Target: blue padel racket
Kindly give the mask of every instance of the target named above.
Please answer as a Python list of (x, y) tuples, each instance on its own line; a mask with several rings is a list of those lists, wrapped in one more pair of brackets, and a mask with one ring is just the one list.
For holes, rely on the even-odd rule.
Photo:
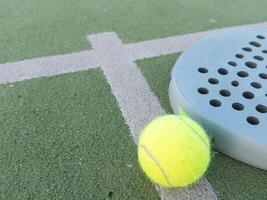
[(173, 111), (178, 114), (180, 107), (192, 118), (201, 124), (214, 139), (215, 141), (214, 147), (220, 151), (236, 159), (256, 167), (267, 170), (267, 29), (236, 28), (220, 32), (201, 40), (193, 45), (181, 55), (175, 64), (171, 74), (169, 89), (169, 98)]

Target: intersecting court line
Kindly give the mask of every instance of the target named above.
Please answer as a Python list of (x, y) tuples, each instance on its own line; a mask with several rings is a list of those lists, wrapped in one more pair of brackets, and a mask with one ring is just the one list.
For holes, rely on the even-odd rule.
[[(165, 113), (156, 97), (151, 91), (146, 81), (138, 67), (134, 61), (141, 59), (160, 56), (184, 51), (189, 46), (197, 40), (213, 33), (221, 29), (207, 31), (175, 36), (159, 39), (127, 44), (123, 44), (116, 33), (101, 33), (87, 36), (93, 47), (93, 50), (84, 51), (73, 53), (26, 60), (10, 63), (0, 64), (0, 83), (15, 82), (35, 78), (73, 72), (101, 67), (111, 88), (113, 94), (117, 100), (124, 118), (131, 131), (134, 141), (137, 142), (139, 133), (143, 126), (155, 117)], [(162, 200), (187, 199), (198, 199), (213, 200), (217, 198), (211, 186), (204, 177), (199, 183), (185, 189), (169, 190), (157, 187)], [(261, 23), (252, 25), (245, 25), (245, 27), (267, 27), (267, 23)]]
[[(50, 76), (54, 75), (67, 73), (95, 68), (100, 66), (104, 62), (105, 64), (105, 58), (100, 56), (94, 49), (79, 52), (62, 55), (58, 55), (46, 57), (30, 59), (16, 62), (0, 64), (0, 83), (13, 82), (19, 81), (46, 76)], [(135, 60), (153, 57), (170, 54), (183, 51), (189, 46), (197, 40), (202, 38), (215, 32), (222, 29), (216, 29), (214, 30), (187, 34), (169, 37), (161, 39), (150, 40), (136, 43), (124, 44), (119, 47), (123, 49), (124, 56), (126, 53), (130, 60)], [(262, 27), (267, 28), (267, 22), (257, 24), (249, 25), (245, 25), (240, 27)], [(98, 34), (101, 35), (102, 33)]]
[[(132, 58), (133, 54), (129, 54), (121, 42), (121, 41), (115, 33), (103, 33), (89, 36), (88, 39), (91, 43), (94, 49), (102, 59), (101, 67), (111, 88), (112, 92), (116, 99), (125, 120), (130, 129), (132, 135), (135, 142), (137, 142), (140, 131), (144, 126), (146, 124), (154, 118), (165, 113), (160, 104), (157, 98), (151, 91), (148, 84), (142, 74), (138, 67)], [(162, 200), (172, 200), (177, 199), (181, 200), (194, 199), (213, 200), (217, 198), (211, 186), (207, 180), (204, 177), (199, 183), (186, 189), (168, 190), (158, 187), (156, 187)]]

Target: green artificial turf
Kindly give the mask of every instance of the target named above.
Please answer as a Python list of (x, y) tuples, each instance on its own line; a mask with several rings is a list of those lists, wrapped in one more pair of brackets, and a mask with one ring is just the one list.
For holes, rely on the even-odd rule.
[(179, 55), (179, 53), (175, 53), (167, 56), (161, 56), (159, 57), (140, 60), (137, 61), (137, 64), (141, 70), (151, 88), (152, 92), (154, 92), (155, 96), (159, 99), (161, 106), (165, 109), (166, 113), (170, 114), (173, 113), (173, 112), (169, 103), (168, 91), (169, 77), (170, 73), (175, 62)]
[(138, 0), (129, 0), (125, 1), (119, 0), (66, 0), (62, 1), (58, 0), (0, 0), (0, 62), (14, 61), (29, 58), (54, 55), (83, 50), (89, 48), (89, 44), (86, 40), (86, 35), (100, 32), (115, 31), (121, 37), (124, 42), (129, 42), (145, 40), (186, 33), (233, 25), (266, 21), (267, 17), (266, 8), (267, 4), (266, 0), (203, 0), (199, 1), (193, 0), (148, 0), (144, 1)]
[[(93, 70), (88, 72), (84, 72), (31, 80), (14, 84), (0, 85), (0, 162), (1, 166), (0, 175), (0, 199), (158, 199), (158, 195), (153, 186), (149, 183), (140, 170), (137, 162), (136, 148), (132, 142), (128, 128), (125, 124), (114, 98), (100, 70)], [(122, 1), (118, 0), (67, 0), (63, 1), (55, 0), (0, 0), (0, 63), (15, 61), (30, 58), (70, 53), (90, 48), (90, 44), (86, 41), (86, 35), (95, 33), (113, 31), (126, 43), (146, 40), (222, 27), (267, 21), (266, 0), (200, 0), (149, 0), (145, 1), (135, 0)], [(236, 161), (216, 152), (206, 178), (208, 178), (220, 199), (267, 199), (267, 173)], [(175, 61), (179, 54), (143, 60), (138, 62), (152, 89), (167, 112), (171, 113), (167, 95), (168, 75)]]
[[(227, 200), (231, 199), (238, 200), (255, 200), (261, 199), (259, 200), (267, 199), (267, 172), (265, 171), (254, 168), (230, 158), (218, 152), (215, 152), (209, 169), (207, 173), (207, 178), (215, 190), (218, 197), (222, 200)], [(166, 111), (168, 113), (173, 113), (169, 104), (168, 93), (168, 77), (174, 64), (176, 60), (179, 56), (179, 54), (171, 54), (173, 55), (164, 56), (136, 61), (147, 80), (152, 90), (158, 98), (162, 106)]]
[(1, 167), (0, 174), (0, 199), (11, 200), (25, 199), (29, 200), (36, 199), (90, 199), (94, 200), (121, 199), (137, 200), (144, 199), (159, 199), (157, 192), (141, 171), (138, 165), (136, 147), (133, 142), (128, 128), (125, 124), (116, 102), (102, 73), (99, 69), (45, 78), (41, 78), (13, 84), (0, 85), (0, 163)]

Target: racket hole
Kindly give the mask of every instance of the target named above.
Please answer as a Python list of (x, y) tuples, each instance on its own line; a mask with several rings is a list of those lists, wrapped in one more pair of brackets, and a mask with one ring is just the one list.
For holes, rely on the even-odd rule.
[(261, 47), (261, 44), (257, 42), (253, 41), (252, 40), (249, 44), (255, 47)]
[(252, 125), (258, 125), (259, 123), (259, 119), (253, 116), (249, 116), (248, 118), (247, 116), (247, 122)]
[(253, 99), (255, 95), (251, 92), (247, 91), (243, 92), (243, 97), (247, 99)]
[(210, 103), (209, 101), (210, 105), (212, 105), (214, 107), (220, 107), (221, 106), (221, 102), (220, 101), (216, 99), (212, 99), (211, 101), (210, 99)]
[(251, 52), (252, 50), (252, 49), (248, 47), (245, 47), (241, 49), (247, 52)]
[(237, 63), (233, 61), (229, 61), (228, 64), (235, 67), (236, 65), (237, 67)]
[(208, 69), (203, 67), (199, 67), (201, 68), (198, 68), (198, 71), (201, 73), (208, 73)]
[(265, 39), (265, 37), (261, 35), (260, 35), (255, 36), (259, 39)]
[(221, 90), (220, 91), (220, 95), (224, 96), (225, 97), (229, 97), (231, 94), (231, 92), (227, 90), (223, 89)]
[(244, 58), (244, 55), (242, 54), (236, 54), (235, 57), (240, 59)]
[(248, 77), (250, 75), (245, 71), (239, 71), (237, 74), (238, 76), (244, 78), (244, 77)]
[(263, 79), (267, 79), (267, 74), (265, 73), (261, 73), (260, 72), (259, 77)]
[(267, 54), (267, 50), (262, 50), (262, 54), (263, 53)]
[(224, 68), (219, 68), (218, 71), (219, 74), (223, 75), (227, 75), (228, 74), (228, 70)]
[(257, 64), (253, 62), (245, 62), (245, 65), (248, 67), (253, 69), (257, 67)]
[(198, 87), (198, 92), (201, 94), (208, 94), (209, 92), (210, 91), (206, 88), (203, 87), (199, 88)]
[(236, 81), (233, 81), (231, 82), (232, 86), (236, 87), (239, 86), (239, 82), (235, 80)]
[(251, 82), (251, 86), (257, 89), (263, 88), (262, 87), (262, 85), (260, 83), (256, 82)]
[(263, 105), (260, 104), (256, 106), (256, 110), (261, 113), (267, 113), (267, 107)]
[(244, 105), (240, 103), (233, 103), (232, 105), (233, 109), (240, 111), (244, 110)]
[(209, 78), (208, 81), (210, 84), (218, 84), (219, 82), (219, 80), (215, 78)]
[(262, 57), (257, 55), (253, 57), (255, 59), (259, 61), (263, 61), (265, 59)]

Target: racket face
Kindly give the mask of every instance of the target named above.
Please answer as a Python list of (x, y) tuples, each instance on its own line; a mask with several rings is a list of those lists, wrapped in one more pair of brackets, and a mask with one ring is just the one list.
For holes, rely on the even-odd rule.
[(169, 88), (169, 98), (173, 110), (177, 115), (180, 107), (191, 117), (200, 123), (206, 129), (208, 133), (214, 137), (215, 143), (214, 147), (227, 155), (254, 166), (267, 170), (267, 29), (253, 29), (237, 28), (220, 32), (201, 40), (193, 45), (180, 56), (172, 70)]

